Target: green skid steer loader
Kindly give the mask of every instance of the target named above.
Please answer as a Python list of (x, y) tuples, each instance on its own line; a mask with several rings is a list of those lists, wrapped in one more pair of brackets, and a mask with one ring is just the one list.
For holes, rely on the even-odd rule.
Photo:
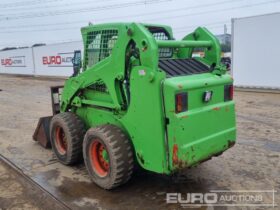
[[(111, 24), (90, 25), (81, 29), (84, 45), (83, 59), (81, 63), (81, 52), (77, 51), (73, 59), (74, 73), (65, 83), (64, 87), (52, 87), (53, 116), (41, 118), (33, 137), (46, 146), (50, 142), (53, 150), (59, 161), (67, 166), (83, 160), (92, 179), (97, 185), (105, 189), (112, 189), (127, 182), (131, 176), (136, 164), (149, 171), (164, 174), (171, 174), (185, 168), (195, 166), (204, 161), (221, 154), (235, 144), (236, 132), (235, 111), (233, 97), (233, 80), (219, 60), (221, 52), (219, 42), (207, 29), (200, 27), (180, 41), (174, 40), (171, 28), (167, 26), (135, 23), (115, 23)], [(195, 49), (202, 49), (206, 55), (202, 58), (191, 56)]]

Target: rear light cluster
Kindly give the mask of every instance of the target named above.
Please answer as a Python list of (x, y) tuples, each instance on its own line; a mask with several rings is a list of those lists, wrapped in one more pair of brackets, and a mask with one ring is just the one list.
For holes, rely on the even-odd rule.
[(233, 100), (233, 95), (234, 89), (232, 84), (230, 85), (225, 85), (224, 90), (224, 101), (228, 101)]
[(188, 94), (186, 93), (179, 93), (175, 95), (175, 112), (178, 113), (182, 112), (187, 111), (188, 107)]
[[(175, 112), (178, 113), (184, 112), (188, 110), (188, 93), (179, 93), (175, 95)], [(224, 88), (224, 102), (233, 100), (233, 95), (234, 89), (232, 84), (228, 85), (225, 85)], [(213, 93), (213, 91), (205, 91), (203, 97), (204, 102), (207, 102), (211, 100)]]

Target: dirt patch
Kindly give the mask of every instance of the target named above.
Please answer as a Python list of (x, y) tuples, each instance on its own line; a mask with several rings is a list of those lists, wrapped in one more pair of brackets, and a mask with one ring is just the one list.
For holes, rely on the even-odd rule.
[(35, 210), (44, 209), (52, 209), (63, 210), (68, 209), (58, 202), (47, 193), (41, 190), (36, 184), (22, 176), (22, 174), (9, 166), (4, 162), (0, 158), (0, 209), (31, 209)]
[[(279, 194), (275, 195), (275, 202), (280, 206), (280, 158), (279, 154), (280, 142), (280, 94), (245, 92), (235, 92), (235, 96), (237, 116), (238, 135), (237, 144), (222, 155), (214, 158), (192, 169), (183, 171), (175, 177), (168, 177), (146, 172), (136, 174), (129, 183), (111, 192), (104, 191), (91, 182), (83, 164), (72, 167), (65, 167), (57, 161), (50, 150), (46, 150), (31, 139), (38, 120), (40, 116), (47, 116), (51, 114), (50, 86), (63, 84), (63, 80), (39, 80), (35, 78), (27, 78), (6, 76), (0, 75), (0, 89), (6, 89), (0, 93), (0, 153), (17, 165), (26, 174), (69, 207), (75, 209), (181, 209), (179, 204), (166, 204), (166, 193), (171, 192), (183, 193), (194, 192), (208, 192), (212, 190), (277, 190)], [(21, 195), (23, 187), (15, 178), (11, 183), (12, 189), (16, 187)], [(1, 182), (1, 189), (8, 188), (7, 196), (13, 196), (9, 187)], [(30, 201), (29, 205), (37, 205)]]

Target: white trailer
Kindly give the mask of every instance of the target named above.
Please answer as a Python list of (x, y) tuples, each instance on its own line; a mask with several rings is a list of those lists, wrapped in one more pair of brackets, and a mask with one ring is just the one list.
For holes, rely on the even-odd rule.
[(3, 51), (0, 51), (0, 73), (11, 74), (18, 74), (33, 75), (35, 70), (34, 67), (33, 57), (32, 48), (27, 48), (23, 49), (19, 49)]
[(83, 50), (83, 43), (80, 41), (76, 42), (71, 42), (54, 44), (38, 47), (34, 47), (33, 50), (34, 55), (35, 75), (38, 76), (70, 76), (73, 72), (73, 68), (72, 59), (74, 55), (74, 51), (77, 50)]
[(269, 14), (250, 17), (232, 19), (232, 71), (235, 81), (235, 85), (240, 87), (255, 88), (276, 89), (280, 89), (280, 17), (280, 13), (272, 13), (274, 14)]
[(0, 73), (9, 74), (17, 74), (37, 76), (58, 76), (67, 77), (73, 74), (73, 67), (72, 60), (75, 50), (83, 50), (83, 41), (78, 41), (76, 42), (70, 42), (54, 44), (43, 46), (29, 48), (23, 49), (17, 49), (4, 51), (0, 51)]

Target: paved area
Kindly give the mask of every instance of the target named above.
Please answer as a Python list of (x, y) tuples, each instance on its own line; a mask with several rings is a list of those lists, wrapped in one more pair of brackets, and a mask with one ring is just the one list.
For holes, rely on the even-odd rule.
[(63, 204), (58, 201), (48, 193), (43, 190), (35, 183), (27, 177), (21, 173), (20, 169), (18, 169), (12, 166), (12, 167), (3, 161), (1, 159), (0, 164), (0, 203), (1, 209), (27, 209), (32, 210), (51, 209), (62, 210), (69, 209)]
[[(0, 154), (15, 164), (27, 176), (42, 187), (69, 208), (74, 209), (181, 209), (180, 204), (166, 204), (166, 193), (171, 192), (183, 193), (206, 192), (213, 190), (277, 190), (275, 201), (280, 206), (280, 135), (280, 94), (241, 92), (235, 92), (238, 129), (238, 141), (236, 145), (221, 156), (212, 159), (194, 168), (182, 172), (179, 176), (169, 177), (143, 172), (136, 174), (128, 184), (110, 192), (102, 190), (91, 183), (83, 164), (72, 167), (62, 166), (54, 157), (51, 150), (45, 150), (31, 139), (39, 117), (51, 115), (50, 95), (49, 86), (63, 84), (62, 80), (47, 80), (0, 75)], [(43, 206), (39, 206), (28, 199), (23, 199), (20, 204), (13, 204), (14, 200), (1, 197), (5, 193), (9, 194), (9, 190), (13, 188), (15, 193), (18, 188), (18, 178), (8, 179), (11, 184), (7, 184), (6, 173), (1, 164), (0, 173), (5, 175), (0, 180), (0, 209), (10, 209), (14, 205), (19, 209), (30, 209), (35, 208), (50, 209)], [(229, 207), (214, 208), (217, 209), (237, 209)], [(200, 209), (213, 209), (213, 207), (204, 207)], [(250, 209), (245, 207), (239, 209)], [(255, 207), (254, 209), (264, 209)], [(273, 209), (269, 207), (265, 209)]]

